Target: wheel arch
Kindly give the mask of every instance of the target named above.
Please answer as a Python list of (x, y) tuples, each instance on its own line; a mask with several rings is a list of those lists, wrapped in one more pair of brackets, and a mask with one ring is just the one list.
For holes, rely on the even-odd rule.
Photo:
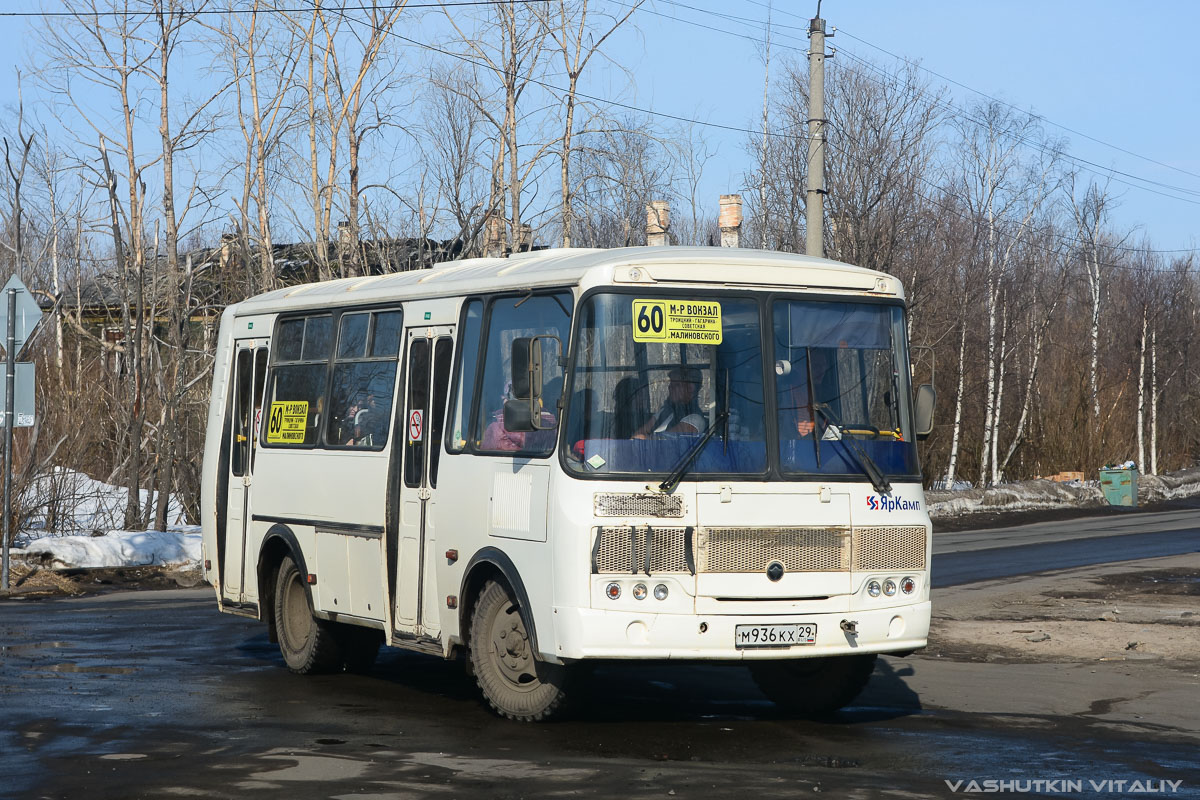
[[(260, 548), (256, 572), (258, 576), (259, 590), (259, 618), (267, 622), (270, 642), (277, 642), (278, 638), (274, 611), (277, 571), (284, 557), (290, 556), (303, 576), (309, 574), (302, 549), (293, 531), (286, 524), (276, 523), (268, 529)], [(312, 596), (306, 585), (306, 593), (311, 611), (312, 605)]]
[(512, 594), (517, 603), (522, 622), (528, 633), (535, 658), (541, 660), (537, 632), (527, 593), (517, 568), (504, 552), (490, 545), (481, 549), (472, 556), (465, 569), (460, 590), (459, 627), (463, 641), (469, 646), (471, 617), (483, 587), (489, 579), (502, 583)]

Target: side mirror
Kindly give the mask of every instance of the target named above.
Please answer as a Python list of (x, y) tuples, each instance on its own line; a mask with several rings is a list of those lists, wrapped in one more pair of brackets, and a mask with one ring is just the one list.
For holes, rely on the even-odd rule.
[(535, 402), (527, 399), (507, 399), (503, 407), (503, 428), (509, 432), (532, 432), (538, 429), (534, 426), (534, 417), (532, 407)]
[[(505, 402), (504, 413), (505, 429), (513, 432), (543, 430), (552, 430), (558, 426), (557, 407), (562, 390), (553, 391), (553, 384), (561, 384), (561, 356), (562, 344), (558, 337), (550, 335), (518, 338), (513, 340), (510, 351), (512, 392), (513, 398)], [(555, 376), (551, 387), (547, 386), (544, 365), (547, 356), (551, 366), (550, 373)], [(549, 402), (551, 414), (543, 412), (544, 402)], [(551, 389), (549, 398), (545, 397), (547, 388)], [(517, 411), (516, 405), (524, 407), (521, 411)]]
[(932, 384), (923, 384), (917, 387), (914, 405), (915, 427), (916, 436), (918, 440), (925, 440), (932, 432), (934, 421), (934, 411), (936, 403), (936, 393)]
[(530, 401), (540, 397), (543, 382), (541, 337), (522, 337), (513, 340), (511, 347), (511, 380), (513, 396), (519, 400)]

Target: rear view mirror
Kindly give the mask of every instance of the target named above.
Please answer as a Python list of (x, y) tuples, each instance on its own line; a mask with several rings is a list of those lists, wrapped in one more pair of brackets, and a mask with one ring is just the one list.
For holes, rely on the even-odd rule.
[(936, 393), (932, 384), (923, 384), (917, 387), (914, 405), (915, 427), (916, 436), (918, 440), (925, 440), (932, 432), (934, 421), (934, 412), (936, 401)]
[(541, 337), (524, 337), (513, 340), (511, 347), (511, 379), (513, 396), (519, 400), (530, 401), (541, 396), (542, 382), (542, 356)]
[(534, 401), (510, 398), (505, 401), (503, 408), (503, 428), (509, 432), (531, 432), (535, 430), (531, 405)]

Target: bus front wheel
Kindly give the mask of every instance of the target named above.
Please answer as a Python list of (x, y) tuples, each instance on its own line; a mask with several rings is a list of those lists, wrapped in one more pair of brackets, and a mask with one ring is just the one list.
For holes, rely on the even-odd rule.
[(847, 705), (857, 697), (865, 687), (874, 669), (876, 654), (869, 654), (776, 661), (760, 661), (749, 664), (751, 673), (760, 690), (772, 701), (790, 713), (806, 717), (816, 717), (829, 714)]
[(274, 612), (280, 651), (289, 670), (298, 674), (311, 674), (334, 671), (342, 666), (342, 654), (333, 624), (313, 617), (303, 577), (291, 557), (285, 557), (281, 563), (276, 583)]
[(474, 609), (470, 629), (469, 657), (478, 686), (491, 707), (501, 716), (518, 721), (544, 721), (560, 716), (565, 712), (568, 693), (568, 671), (566, 667), (542, 662), (535, 657), (530, 637), (520, 613), (518, 605), (502, 584), (491, 581), (485, 584)]

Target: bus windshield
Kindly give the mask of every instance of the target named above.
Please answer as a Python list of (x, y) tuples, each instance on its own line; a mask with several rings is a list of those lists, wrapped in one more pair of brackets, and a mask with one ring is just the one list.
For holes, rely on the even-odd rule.
[[(613, 293), (596, 293), (581, 304), (565, 437), (566, 464), (571, 471), (585, 475), (666, 476), (707, 433), (708, 440), (687, 466), (684, 481), (714, 476), (764, 476), (771, 469), (787, 477), (839, 475), (862, 478), (863, 455), (887, 475), (912, 476), (918, 471), (910, 421), (903, 310), (897, 306), (784, 298), (769, 304), (750, 294)], [(764, 360), (763, 321), (770, 325), (769, 358)]]

